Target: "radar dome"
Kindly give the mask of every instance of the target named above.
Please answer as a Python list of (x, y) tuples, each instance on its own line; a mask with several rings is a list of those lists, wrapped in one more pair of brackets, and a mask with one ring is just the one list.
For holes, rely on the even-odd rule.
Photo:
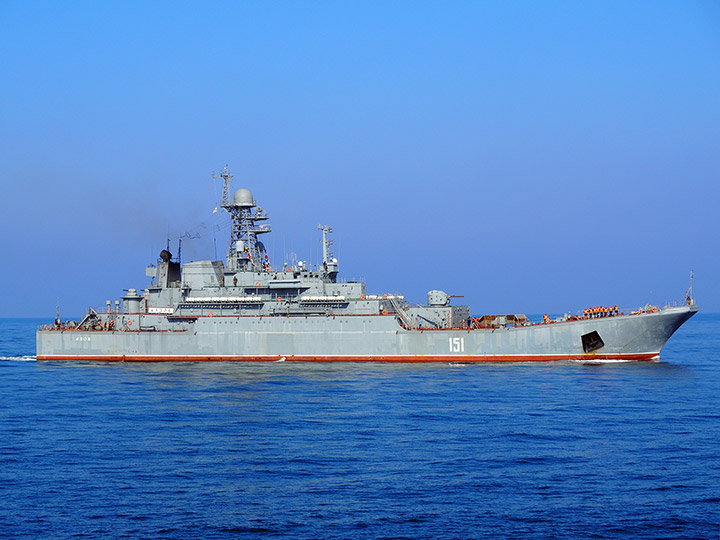
[(252, 194), (249, 189), (241, 188), (235, 192), (233, 199), (233, 204), (236, 206), (247, 207), (251, 207), (255, 206)]

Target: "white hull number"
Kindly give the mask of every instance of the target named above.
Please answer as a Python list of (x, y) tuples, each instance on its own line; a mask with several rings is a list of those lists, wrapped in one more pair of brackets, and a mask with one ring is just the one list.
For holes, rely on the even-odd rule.
[(449, 338), (449, 346), (450, 352), (464, 352), (464, 337), (455, 337), (453, 338)]

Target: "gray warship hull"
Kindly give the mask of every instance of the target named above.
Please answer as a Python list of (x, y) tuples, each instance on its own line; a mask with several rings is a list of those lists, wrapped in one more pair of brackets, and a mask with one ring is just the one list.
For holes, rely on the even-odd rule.
[(37, 359), (42, 360), (158, 361), (327, 361), (440, 362), (537, 361), (577, 359), (619, 360), (649, 360), (658, 356), (669, 337), (698, 310), (689, 292), (682, 307), (659, 308), (648, 305), (624, 315), (616, 306), (595, 306), (575, 315), (533, 323), (524, 315), (488, 315), (478, 318), (471, 317), (469, 306), (451, 306), (451, 296), (440, 290), (428, 291), (427, 305), (410, 305), (403, 296), (391, 294), (368, 294), (364, 281), (338, 279), (339, 263), (332, 253), (331, 227), (322, 226), (323, 261), (315, 265), (293, 259), (273, 268), (260, 236), (270, 232), (267, 215), (247, 189), (240, 189), (230, 198), (230, 175), (226, 168), (220, 177), (224, 180), (222, 206), (232, 220), (226, 261), (193, 260), (184, 264), (165, 248), (156, 262), (145, 269), (151, 283), (140, 293), (131, 287), (121, 300), (106, 300), (106, 310), (89, 309), (82, 322), (61, 321), (59, 314), (54, 324), (37, 330)]
[[(40, 330), (37, 335), (37, 359), (42, 360), (162, 361), (317, 361), (448, 362), (521, 362), (571, 360), (628, 360), (645, 361), (657, 358), (668, 339), (688, 319), (698, 311), (696, 306), (665, 308), (656, 312), (605, 318), (487, 329), (406, 329), (391, 315), (365, 316), (270, 316), (266, 317), (216, 316), (199, 317), (190, 328), (170, 331), (147, 329), (161, 321), (159, 316), (140, 314), (126, 316), (126, 320), (136, 320), (136, 326), (146, 329), (133, 331)], [(584, 350), (583, 337), (594, 333), (601, 338), (603, 345), (590, 353)]]

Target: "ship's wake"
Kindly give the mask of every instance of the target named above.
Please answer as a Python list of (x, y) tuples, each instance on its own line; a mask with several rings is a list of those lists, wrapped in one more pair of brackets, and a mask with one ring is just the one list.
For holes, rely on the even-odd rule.
[(24, 356), (0, 356), (0, 361), (35, 361), (37, 360), (36, 356), (22, 355)]
[[(593, 365), (616, 364), (633, 364), (638, 362), (636, 360), (622, 359), (575, 359), (573, 360), (569, 360), (569, 362), (574, 363), (585, 365)], [(644, 361), (645, 363), (650, 362), (658, 362), (660, 358), (659, 355)]]

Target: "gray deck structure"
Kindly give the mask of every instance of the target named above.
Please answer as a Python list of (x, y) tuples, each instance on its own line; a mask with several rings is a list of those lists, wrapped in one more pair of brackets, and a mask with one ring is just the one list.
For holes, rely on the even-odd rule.
[(91, 310), (81, 322), (57, 322), (37, 331), (37, 359), (42, 360), (158, 361), (335, 361), (458, 362), (580, 360), (650, 360), (656, 358), (671, 335), (699, 309), (689, 294), (683, 306), (658, 309), (650, 306), (624, 316), (612, 310), (589, 316), (566, 317), (538, 324), (531, 323), (524, 316), (512, 315), (473, 319), (467, 306), (450, 306), (450, 297), (442, 291), (429, 291), (427, 306), (410, 306), (402, 296), (367, 294), (365, 283), (338, 280), (339, 265), (331, 250), (330, 227), (319, 227), (323, 235), (323, 263), (314, 268), (302, 260), (278, 269), (272, 267), (260, 236), (270, 232), (267, 214), (257, 204), (249, 190), (241, 188), (229, 199), (231, 177), (226, 168), (221, 175), (224, 181), (222, 207), (233, 217), (226, 261), (173, 262), (171, 253), (164, 249), (157, 264), (146, 268), (152, 283), (140, 294), (132, 288), (122, 298), (122, 309), (108, 301), (105, 313)]

